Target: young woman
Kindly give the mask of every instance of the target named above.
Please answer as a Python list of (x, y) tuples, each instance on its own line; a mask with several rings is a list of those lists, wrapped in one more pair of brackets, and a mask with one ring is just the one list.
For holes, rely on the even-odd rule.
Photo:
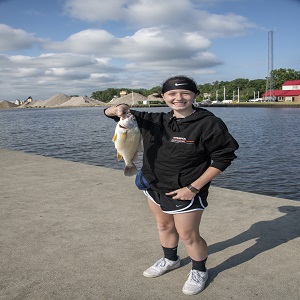
[[(150, 188), (144, 191), (148, 199), (149, 206), (156, 220), (160, 242), (162, 246), (164, 257), (160, 259), (151, 267), (144, 271), (143, 275), (147, 277), (157, 277), (180, 266), (180, 259), (177, 253), (177, 247), (180, 239), (184, 244), (192, 262), (192, 269), (182, 289), (183, 293), (191, 295), (201, 292), (205, 287), (209, 272), (205, 266), (208, 254), (207, 244), (200, 235), (199, 228), (202, 214), (207, 205), (207, 199), (210, 182), (219, 174), (227, 168), (236, 157), (234, 151), (238, 149), (238, 145), (234, 138), (230, 135), (225, 124), (210, 112), (201, 108), (196, 108), (193, 104), (199, 92), (194, 80), (185, 76), (174, 76), (165, 81), (162, 86), (162, 97), (171, 110), (167, 113), (152, 113), (137, 111), (130, 108), (130, 113), (135, 116), (142, 135), (144, 148), (142, 174), (149, 184)], [(118, 121), (120, 117), (129, 111), (129, 107), (125, 103), (107, 108), (104, 114)]]

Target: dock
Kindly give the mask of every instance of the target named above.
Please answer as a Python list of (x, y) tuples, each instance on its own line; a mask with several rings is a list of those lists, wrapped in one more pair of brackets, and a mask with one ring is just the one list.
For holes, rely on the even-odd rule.
[(204, 213), (200, 228), (201, 233), (209, 245), (209, 257), (207, 263), (210, 277), (206, 289), (200, 294), (193, 296), (184, 295), (181, 290), (191, 267), (190, 260), (181, 241), (178, 254), (181, 258), (181, 267), (157, 278), (147, 278), (142, 275), (144, 271), (163, 255), (157, 233), (155, 221), (148, 208), (145, 196), (134, 186), (134, 178), (123, 176), (123, 171), (4, 149), (0, 149), (0, 184), (1, 226), (0, 300), (173, 300), (177, 299), (242, 300), (260, 299), (265, 300), (300, 300), (300, 201), (289, 200), (238, 191), (238, 178), (236, 191), (212, 186), (208, 199), (209, 205)]

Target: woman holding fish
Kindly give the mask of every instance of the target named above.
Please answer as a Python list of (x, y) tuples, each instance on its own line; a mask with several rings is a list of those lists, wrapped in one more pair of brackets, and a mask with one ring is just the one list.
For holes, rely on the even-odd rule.
[[(143, 165), (141, 173), (150, 186), (145, 187), (144, 193), (148, 198), (148, 203), (157, 223), (158, 232), (163, 251), (164, 257), (160, 259), (152, 266), (144, 271), (143, 275), (147, 277), (157, 277), (180, 266), (180, 259), (177, 253), (177, 247), (180, 239), (184, 243), (187, 251), (192, 261), (192, 269), (182, 289), (183, 293), (191, 295), (201, 292), (205, 287), (208, 276), (208, 270), (205, 266), (208, 254), (207, 244), (200, 235), (199, 228), (202, 215), (207, 205), (208, 190), (211, 182), (215, 177), (227, 168), (236, 157), (234, 153), (238, 148), (238, 144), (228, 131), (224, 122), (205, 109), (195, 107), (193, 104), (199, 92), (194, 80), (185, 76), (174, 76), (165, 81), (162, 86), (162, 97), (171, 110), (167, 113), (153, 113), (137, 111), (129, 108), (125, 103), (105, 109), (105, 114), (118, 122), (126, 120), (129, 116), (133, 116), (143, 140), (144, 151), (143, 156)], [(135, 152), (140, 148), (137, 141)]]

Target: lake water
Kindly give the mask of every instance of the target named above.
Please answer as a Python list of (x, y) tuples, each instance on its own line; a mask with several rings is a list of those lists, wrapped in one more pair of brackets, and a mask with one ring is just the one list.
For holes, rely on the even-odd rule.
[[(300, 162), (300, 141), (299, 137), (300, 121), (300, 108), (242, 108), (210, 107), (207, 108), (226, 123), (231, 133), (239, 143), (240, 148), (236, 153), (238, 157), (228, 169), (213, 181), (213, 185), (226, 188), (296, 200), (300, 200), (300, 174), (299, 170)], [(103, 107), (90, 107), (88, 108), (39, 109), (20, 109), (0, 110), (0, 147), (89, 164), (117, 169), (123, 169), (123, 162), (116, 159), (116, 152), (111, 139), (114, 133), (115, 123), (103, 115)], [(168, 111), (168, 108), (149, 108), (145, 110), (160, 111)], [(141, 167), (141, 158), (137, 165)]]

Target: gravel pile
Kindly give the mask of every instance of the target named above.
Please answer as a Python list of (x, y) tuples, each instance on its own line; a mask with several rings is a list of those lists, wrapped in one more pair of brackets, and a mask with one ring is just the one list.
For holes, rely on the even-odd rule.
[(142, 95), (138, 93), (133, 93), (135, 92), (128, 94), (124, 96), (114, 99), (107, 104), (109, 104), (114, 105), (122, 103), (125, 103), (129, 105), (129, 106), (143, 104), (143, 100), (144, 102), (147, 98)]
[(61, 104), (60, 106), (63, 107), (89, 106), (103, 105), (107, 105), (107, 104), (101, 101), (96, 100), (92, 98), (90, 98), (86, 96), (80, 96), (78, 97), (73, 97), (67, 101)]
[(3, 100), (5, 101), (0, 102), (0, 109), (4, 109), (9, 108), (17, 107), (17, 105), (9, 101)]

